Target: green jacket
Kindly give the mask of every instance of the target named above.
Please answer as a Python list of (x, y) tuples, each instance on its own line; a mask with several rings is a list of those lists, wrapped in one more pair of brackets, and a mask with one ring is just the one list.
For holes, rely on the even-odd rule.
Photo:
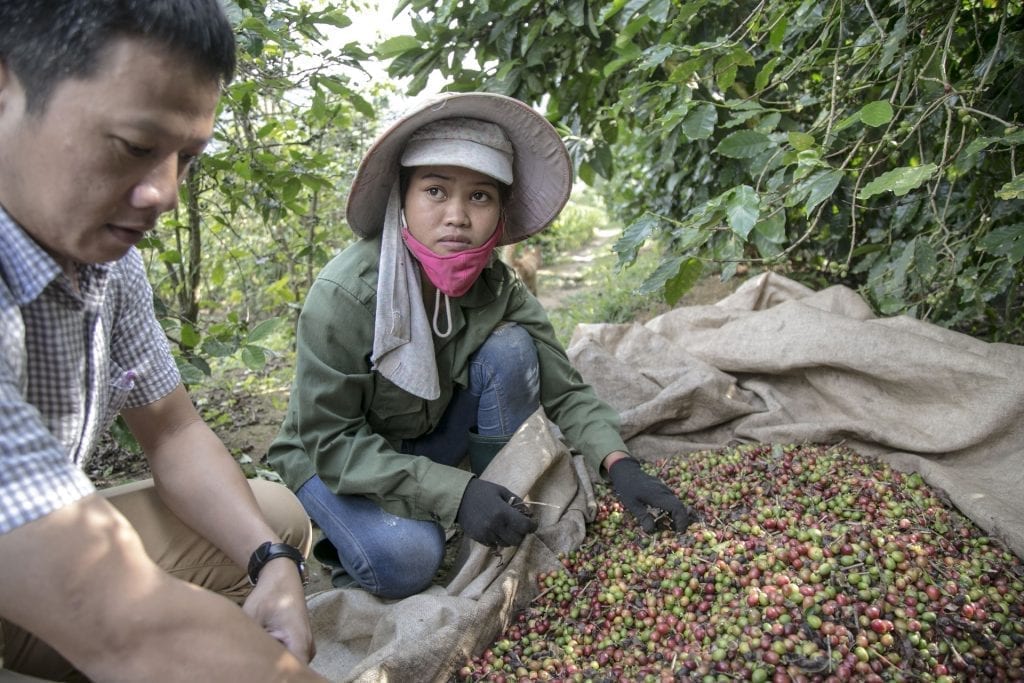
[(269, 451), (268, 462), (294, 491), (316, 473), (335, 493), (364, 495), (395, 515), (416, 519), (432, 519), (444, 525), (453, 525), (464, 490), (472, 475), (463, 469), (438, 464), (425, 457), (398, 453), (402, 440), (420, 437), (436, 428), (457, 386), (467, 386), (469, 358), (501, 321), (513, 321), (528, 330), (536, 344), (539, 362), (541, 404), (569, 441), (597, 471), (607, 453), (626, 449), (618, 431), (619, 415), (599, 399), (570, 364), (542, 306), (504, 263), (495, 258), (465, 295), (452, 301), (452, 335), (434, 342), (442, 395), (431, 402), (407, 393), (371, 370), (369, 358), (372, 351), (380, 239), (358, 240), (326, 265), (309, 291), (298, 322), (296, 370), (285, 420)]

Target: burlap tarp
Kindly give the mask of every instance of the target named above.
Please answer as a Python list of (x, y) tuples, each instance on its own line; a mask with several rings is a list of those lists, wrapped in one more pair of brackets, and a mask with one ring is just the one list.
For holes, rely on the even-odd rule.
[(318, 652), (312, 666), (332, 681), (392, 681), (398, 683), (425, 681), (448, 681), (469, 655), (480, 652), (537, 593), (534, 581), (536, 572), (561, 567), (558, 555), (579, 546), (584, 536), (587, 522), (593, 519), (596, 507), (589, 474), (580, 456), (573, 456), (555, 436), (541, 410), (524, 423), (483, 474), (482, 478), (501, 483), (527, 500), (540, 528), (519, 547), (496, 552), (464, 537), (450, 580), (443, 586), (434, 586), (422, 593), (399, 601), (382, 600), (357, 589), (328, 590), (308, 598)]
[[(579, 326), (569, 349), (570, 358), (599, 394), (621, 411), (624, 437), (635, 455), (646, 460), (739, 443), (845, 442), (860, 452), (880, 458), (901, 469), (917, 471), (987, 532), (1004, 540), (1020, 557), (1024, 549), (1024, 347), (984, 342), (909, 318), (876, 318), (856, 292), (837, 286), (817, 293), (785, 278), (768, 274), (752, 279), (716, 305), (678, 308), (645, 324)], [(506, 550), (501, 558), (468, 541), (453, 580), (406, 600), (387, 603), (356, 590), (330, 590), (309, 598), (319, 650), (313, 666), (334, 681), (447, 681), (468, 654), (477, 654), (536, 593), (532, 575), (558, 565), (557, 553), (578, 545), (594, 509), (593, 494), (582, 466), (549, 431), (540, 412), (521, 428), (484, 475), (546, 505), (533, 506), (542, 528), (517, 550)]]

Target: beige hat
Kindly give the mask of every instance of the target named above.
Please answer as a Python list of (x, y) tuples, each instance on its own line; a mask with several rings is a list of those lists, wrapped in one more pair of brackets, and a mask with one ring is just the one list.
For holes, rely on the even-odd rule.
[[(568, 200), (572, 185), (572, 166), (565, 146), (554, 127), (541, 115), (520, 101), (502, 95), (486, 93), (458, 93), (445, 95), (424, 104), (401, 117), (376, 139), (363, 158), (352, 184), (347, 202), (347, 221), (356, 235), (365, 238), (378, 235), (383, 226), (389, 193), (399, 177), (400, 166), (446, 164), (472, 168), (504, 182), (511, 177), (511, 194), (506, 205), (506, 222), (501, 245), (517, 242), (544, 229), (555, 219)], [(414, 139), (414, 134), (433, 122), (458, 118), (498, 124), (511, 146), (511, 169), (507, 168), (508, 148), (489, 125), (470, 124), (463, 132), (446, 125), (429, 126)], [(453, 154), (438, 159), (435, 151), (447, 148)], [(439, 144), (438, 137), (447, 137), (447, 142)]]

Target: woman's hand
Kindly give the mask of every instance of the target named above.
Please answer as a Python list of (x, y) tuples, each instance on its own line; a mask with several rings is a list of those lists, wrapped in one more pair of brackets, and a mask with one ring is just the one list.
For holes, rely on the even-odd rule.
[(520, 544), (527, 534), (536, 531), (538, 522), (512, 505), (519, 498), (505, 487), (477, 478), (472, 478), (466, 488), (456, 518), (463, 530), (469, 537), (486, 546), (515, 546)]
[(639, 461), (625, 455), (625, 457), (615, 458), (607, 468), (613, 489), (623, 504), (638, 520), (643, 530), (648, 534), (655, 530), (655, 519), (649, 508), (662, 509), (671, 516), (673, 530), (685, 531), (696, 518), (694, 511), (684, 504), (661, 480), (648, 474), (642, 470)]

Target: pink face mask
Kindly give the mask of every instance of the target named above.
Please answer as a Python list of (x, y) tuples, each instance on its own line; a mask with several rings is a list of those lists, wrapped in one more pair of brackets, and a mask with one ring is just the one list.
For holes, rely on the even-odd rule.
[(436, 254), (414, 237), (406, 226), (402, 227), (402, 236), (405, 243), (420, 264), (429, 281), (440, 291), (452, 298), (459, 298), (468, 291), (489, 261), (492, 251), (501, 238), (503, 230), (503, 221), (500, 220), (492, 236), (481, 246), (446, 256)]

